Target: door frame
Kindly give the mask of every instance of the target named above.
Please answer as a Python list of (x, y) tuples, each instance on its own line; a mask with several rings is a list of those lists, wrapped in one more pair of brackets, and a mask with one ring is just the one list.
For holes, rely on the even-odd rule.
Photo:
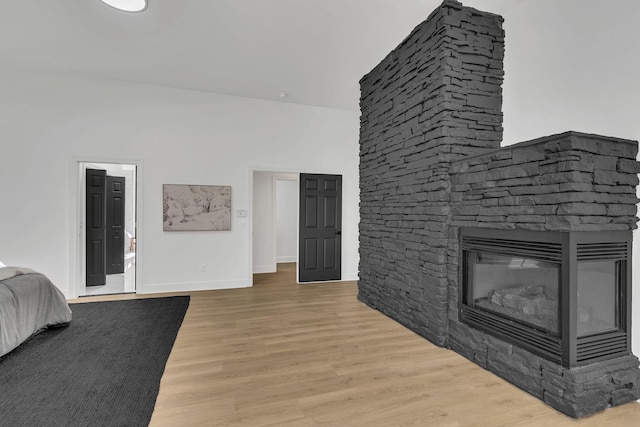
[[(263, 173), (296, 175), (298, 181), (301, 171), (283, 168), (250, 167), (249, 170), (248, 220), (249, 227), (248, 238), (248, 269), (249, 275), (247, 282), (249, 287), (253, 286), (253, 255), (254, 241), (253, 237), (254, 231), (254, 207), (253, 209), (254, 189), (253, 183), (255, 173)], [(274, 187), (272, 205), (273, 224), (272, 225), (275, 234), (276, 231), (276, 196)], [(297, 270), (298, 260), (298, 247), (296, 247), (296, 281), (298, 274)], [(272, 187), (275, 186), (276, 176), (272, 177)], [(296, 221), (299, 222), (298, 214), (296, 214)], [(296, 230), (296, 242), (298, 237)], [(274, 245), (276, 244), (274, 235)]]
[(135, 221), (136, 235), (136, 260), (135, 273), (136, 293), (140, 293), (143, 275), (142, 266), (143, 240), (143, 228), (138, 226), (144, 212), (142, 187), (143, 189), (143, 160), (133, 159), (93, 158), (89, 157), (75, 157), (70, 159), (69, 168), (70, 207), (69, 228), (71, 235), (69, 249), (70, 254), (69, 259), (69, 299), (78, 298), (85, 287), (85, 264), (84, 260), (86, 252), (85, 245), (86, 230), (85, 225), (85, 176), (86, 164), (123, 164), (136, 166), (135, 181), (135, 195), (136, 217)]
[[(296, 174), (298, 183), (300, 182), (300, 175), (304, 173), (307, 174), (318, 174), (337, 175), (344, 176), (341, 172), (334, 173), (314, 170), (313, 173), (303, 169), (294, 170), (285, 168), (257, 167), (250, 167), (248, 177), (249, 184), (248, 207), (248, 225), (249, 229), (248, 236), (248, 272), (249, 276), (246, 281), (248, 287), (253, 287), (253, 235), (254, 229), (253, 225), (254, 221), (253, 196), (254, 195), (253, 180), (255, 172), (262, 172), (276, 174)], [(302, 284), (299, 280), (299, 226), (300, 222), (299, 211), (299, 199), (300, 193), (298, 190), (298, 208), (296, 211), (296, 223), (297, 227), (296, 234), (296, 284)], [(275, 228), (275, 188), (274, 190), (273, 212), (274, 216), (274, 230)], [(324, 282), (303, 282), (304, 284), (317, 283), (326, 283)], [(344, 220), (344, 212), (341, 212), (342, 220)]]

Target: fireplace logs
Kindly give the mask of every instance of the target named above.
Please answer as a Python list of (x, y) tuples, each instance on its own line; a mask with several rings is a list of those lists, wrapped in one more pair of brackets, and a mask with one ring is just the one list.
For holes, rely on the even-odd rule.
[(476, 306), (522, 321), (549, 331), (558, 331), (558, 302), (557, 295), (548, 295), (545, 287), (541, 285), (534, 285), (532, 286), (519, 286), (493, 290), (489, 292), (488, 298), (481, 298), (477, 300)]

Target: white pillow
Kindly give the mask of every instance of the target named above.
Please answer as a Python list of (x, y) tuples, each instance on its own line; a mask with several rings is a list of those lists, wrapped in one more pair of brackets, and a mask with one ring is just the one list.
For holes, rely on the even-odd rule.
[(6, 267), (6, 265), (0, 261), (0, 268), (5, 267)]

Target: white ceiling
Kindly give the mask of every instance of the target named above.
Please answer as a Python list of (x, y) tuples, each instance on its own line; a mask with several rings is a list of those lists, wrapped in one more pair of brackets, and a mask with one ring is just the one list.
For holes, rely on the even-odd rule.
[[(0, 0), (0, 66), (34, 69), (143, 83), (341, 109), (358, 110), (359, 80), (395, 47), (440, 4), (441, 0), (149, 0), (148, 9), (142, 13), (119, 12), (97, 0)], [(465, 5), (504, 15), (527, 0), (465, 0)]]

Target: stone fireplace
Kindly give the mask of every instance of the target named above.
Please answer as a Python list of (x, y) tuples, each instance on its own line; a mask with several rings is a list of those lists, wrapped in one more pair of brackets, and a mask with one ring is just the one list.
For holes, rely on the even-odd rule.
[(574, 418), (640, 398), (640, 371), (637, 358), (631, 354), (631, 231), (636, 228), (637, 142), (570, 131), (500, 148), (502, 133), (501, 93), (504, 41), (501, 17), (446, 0), (374, 69), (361, 80), (360, 185), (361, 195), (359, 299), (438, 345), (452, 349)]

